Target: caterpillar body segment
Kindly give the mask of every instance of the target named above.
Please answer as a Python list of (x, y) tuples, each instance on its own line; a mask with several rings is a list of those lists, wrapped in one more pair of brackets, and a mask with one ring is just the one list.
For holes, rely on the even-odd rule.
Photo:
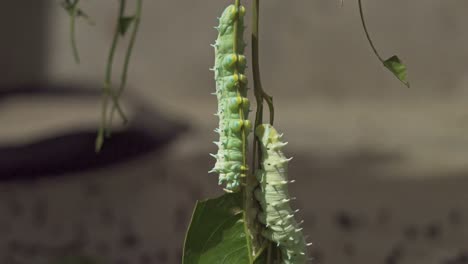
[(213, 46), (215, 50), (215, 64), (213, 68), (216, 82), (216, 94), (218, 102), (218, 110), (216, 114), (219, 118), (219, 127), (217, 131), (219, 135), (219, 141), (214, 143), (218, 146), (218, 153), (214, 155), (216, 159), (216, 163), (214, 167), (210, 172), (215, 172), (219, 174), (219, 184), (225, 184), (225, 191), (230, 192), (236, 192), (240, 190), (241, 184), (241, 179), (245, 174), (248, 169), (246, 163), (246, 159), (247, 137), (251, 130), (251, 124), (248, 119), (249, 107), (249, 101), (247, 98), (247, 78), (244, 73), (246, 66), (246, 59), (244, 53), (245, 44), (243, 40), (245, 8), (241, 6), (237, 9), (235, 5), (230, 5), (224, 11), (219, 19), (218, 34), (218, 38)]
[(300, 264), (307, 263), (306, 249), (307, 245), (299, 223), (296, 222), (294, 215), (297, 211), (293, 211), (290, 206), (289, 201), (293, 199), (289, 195), (287, 184), (289, 183), (288, 178), (288, 163), (291, 159), (286, 158), (282, 151), (286, 143), (281, 142), (281, 137), (272, 126), (263, 124), (256, 128), (256, 136), (258, 137), (262, 154), (261, 169), (257, 170), (256, 176), (259, 182), (259, 188), (255, 190), (255, 196), (261, 205), (262, 211), (258, 215), (258, 220), (267, 227), (262, 233), (265, 238), (277, 244), (281, 252), (282, 263), (287, 264)]

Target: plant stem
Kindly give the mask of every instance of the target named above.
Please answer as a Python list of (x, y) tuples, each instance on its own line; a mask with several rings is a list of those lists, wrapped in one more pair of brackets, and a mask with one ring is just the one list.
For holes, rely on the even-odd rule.
[(76, 41), (75, 31), (76, 25), (76, 20), (79, 0), (76, 0), (73, 4), (71, 8), (72, 8), (70, 14), (70, 39), (74, 58), (76, 63), (78, 64), (80, 63), (80, 59)]
[[(263, 119), (263, 99), (261, 93), (261, 83), (259, 65), (259, 50), (258, 52), (259, 44), (258, 36), (259, 26), (259, 0), (254, 0), (252, 7), (252, 31), (251, 46), (252, 52), (252, 67), (254, 83), (254, 92), (257, 106), (254, 127), (253, 153), (252, 166), (252, 170), (254, 173), (257, 161), (256, 159), (257, 153), (257, 146), (259, 149), (259, 144), (255, 134), (256, 129), (258, 125), (262, 123)], [(260, 160), (260, 155), (258, 159)], [(259, 162), (258, 166), (261, 164)]]
[[(260, 168), (261, 164), (262, 154), (260, 151), (260, 144), (255, 134), (256, 128), (263, 123), (263, 103), (264, 99), (268, 103), (270, 118), (270, 123), (273, 124), (274, 120), (274, 110), (272, 97), (267, 94), (263, 89), (261, 81), (259, 57), (259, 26), (260, 4), (260, 0), (254, 0), (252, 7), (252, 36), (251, 40), (252, 50), (252, 67), (254, 83), (254, 92), (257, 106), (255, 119), (254, 130), (252, 169), (252, 173), (248, 179), (250, 184), (251, 194), (258, 183), (255, 175), (256, 167)], [(272, 263), (271, 254), (270, 254), (272, 246), (271, 241), (263, 241), (268, 244), (267, 255), (267, 264)], [(262, 228), (258, 222), (259, 221), (253, 221), (252, 228), (256, 231)], [(252, 196), (252, 208), (255, 202)]]
[[(248, 251), (249, 263), (253, 263), (254, 259), (254, 252), (252, 244), (253, 233), (252, 226), (252, 222), (250, 218), (251, 214), (252, 204), (252, 192), (251, 183), (249, 183), (249, 175), (248, 170), (244, 182), (246, 187), (242, 188), (244, 200), (244, 220), (245, 224), (244, 226), (246, 234), (247, 247)], [(239, 0), (235, 0), (236, 16), (237, 16), (234, 23), (234, 34), (233, 53), (238, 56), (239, 24), (240, 14), (239, 16), (241, 4)], [(242, 142), (245, 144), (242, 144), (243, 162), (243, 168), (247, 168), (247, 161), (246, 157), (247, 153), (247, 148), (245, 143), (247, 140), (245, 126), (242, 126)], [(239, 116), (241, 120), (245, 120), (245, 115), (243, 111), (243, 107), (239, 107)], [(237, 95), (238, 97), (242, 97), (241, 90), (242, 87), (240, 83), (238, 84)], [(234, 72), (235, 76), (239, 74), (238, 69), (238, 60), (236, 60), (236, 66)]]
[[(134, 22), (133, 29), (128, 47), (126, 52), (125, 59), (121, 76), (121, 81), (119, 89), (116, 95), (117, 99), (119, 99), (124, 90), (126, 86), (127, 81), (128, 69), (134, 45), (135, 45), (140, 23), (142, 11), (143, 0), (137, 0), (137, 5), (136, 9)], [(110, 135), (111, 128), (114, 114), (117, 106), (114, 101), (111, 111), (110, 115), (108, 135)]]
[[(237, 17), (234, 23), (234, 34), (233, 53), (237, 55), (238, 57), (239, 51), (238, 47), (239, 45), (238, 40), (240, 39), (239, 36), (239, 21), (240, 17), (239, 14), (241, 5), (240, 0), (236, 0), (235, 5)], [(245, 169), (247, 166), (247, 161), (246, 157), (247, 153), (247, 149), (246, 145), (247, 144), (242, 144), (242, 155), (243, 159), (242, 164)], [(243, 110), (243, 107), (240, 107), (238, 113), (241, 120), (245, 120), (245, 114)], [(242, 142), (245, 143), (247, 140), (245, 128), (245, 126), (242, 126)], [(237, 92), (237, 97), (242, 97), (241, 89), (242, 87), (239, 82)], [(238, 58), (236, 61), (236, 66), (234, 69), (234, 73), (235, 75), (239, 75), (238, 68)]]
[[(256, 116), (254, 128), (254, 132), (255, 134), (256, 127), (263, 122), (263, 99), (267, 102), (269, 108), (270, 116), (270, 124), (273, 124), (274, 120), (274, 110), (273, 101), (272, 97), (267, 94), (263, 89), (261, 81), (259, 61), (259, 22), (260, 4), (259, 0), (253, 0), (252, 21), (252, 59), (254, 86), (254, 92), (256, 100), (257, 106)], [(253, 165), (255, 164), (258, 153), (258, 160), (261, 161), (261, 154), (256, 151), (259, 148), (257, 140), (254, 135), (253, 152)], [(252, 166), (252, 169), (255, 170), (255, 166)]]
[(272, 263), (272, 243), (269, 243), (267, 251), (267, 263)]
[(119, 11), (117, 19), (117, 22), (111, 46), (108, 56), (106, 71), (106, 75), (104, 84), (103, 88), (101, 112), (101, 124), (99, 128), (95, 146), (97, 153), (101, 150), (103, 144), (104, 136), (106, 133), (106, 123), (107, 112), (108, 96), (111, 96), (114, 102), (117, 106), (117, 108), (122, 117), (126, 123), (126, 118), (123, 112), (118, 105), (117, 99), (111, 90), (112, 72), (112, 68), (114, 56), (118, 41), (119, 36), (119, 32), (120, 20), (124, 15), (125, 8), (126, 4), (126, 0), (120, 0), (119, 5)]
[(358, 0), (359, 11), (360, 13), (360, 17), (364, 31), (366, 35), (366, 37), (374, 53), (379, 60), (380, 61), (384, 64), (384, 60), (378, 52), (371, 38), (367, 28), (364, 16), (362, 4), (362, 0)]

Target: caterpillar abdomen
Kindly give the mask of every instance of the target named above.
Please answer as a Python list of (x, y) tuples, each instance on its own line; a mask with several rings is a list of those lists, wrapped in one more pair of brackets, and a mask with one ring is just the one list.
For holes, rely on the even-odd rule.
[(211, 172), (215, 172), (219, 173), (219, 184), (226, 184), (225, 190), (231, 192), (237, 192), (240, 188), (240, 178), (244, 176), (247, 169), (245, 154), (246, 156), (247, 136), (251, 129), (250, 121), (247, 118), (249, 110), (249, 102), (246, 96), (246, 92), (247, 78), (244, 74), (246, 66), (246, 58), (243, 54), (245, 45), (242, 38), (244, 30), (244, 23), (243, 18), (245, 14), (245, 9), (242, 5), (238, 10), (235, 5), (230, 5), (224, 11), (222, 15), (219, 19), (220, 24), (217, 28), (218, 32), (218, 37), (214, 45), (215, 51), (215, 66), (214, 66), (216, 85), (216, 93), (218, 101), (218, 110), (216, 114), (219, 118), (219, 127), (216, 131), (219, 135), (219, 141), (214, 143), (218, 146), (218, 153), (213, 156), (217, 159), (214, 167)]
[(295, 211), (292, 210), (289, 203), (291, 199), (289, 196), (287, 185), (289, 183), (287, 173), (289, 159), (284, 156), (282, 149), (287, 143), (281, 142), (281, 137), (271, 125), (261, 125), (256, 128), (256, 134), (260, 143), (262, 154), (261, 168), (257, 172), (257, 178), (260, 184), (260, 188), (255, 191), (255, 196), (259, 202), (263, 210), (258, 215), (258, 220), (267, 227), (262, 234), (265, 238), (276, 243), (281, 250), (283, 263), (288, 264), (301, 264), (307, 262), (306, 249), (306, 243), (302, 231), (294, 217)]

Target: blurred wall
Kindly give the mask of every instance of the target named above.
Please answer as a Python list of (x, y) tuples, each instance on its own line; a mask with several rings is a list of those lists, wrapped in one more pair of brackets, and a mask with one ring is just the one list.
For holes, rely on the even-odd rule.
[[(356, 1), (345, 1), (341, 8), (340, 1), (309, 0), (297, 0), (291, 3), (277, 0), (261, 2), (261, 68), (264, 87), (275, 99), (277, 126), (294, 138), (290, 144), (332, 153), (365, 147), (409, 153), (415, 167), (430, 170), (435, 161), (444, 169), (465, 167), (462, 154), (468, 154), (468, 148), (456, 148), (457, 155), (449, 155), (454, 151), (452, 142), (465, 142), (466, 117), (465, 102), (468, 80), (465, 73), (468, 69), (468, 32), (462, 28), (468, 23), (466, 13), (468, 2), (427, 0), (423, 3), (400, 0), (389, 2), (364, 1), (364, 7), (370, 32), (378, 49), (385, 58), (398, 54), (408, 68), (408, 77), (412, 87), (408, 90), (384, 68), (373, 54), (362, 29)], [(147, 103), (174, 115), (186, 117), (208, 134), (217, 124), (216, 117), (212, 116), (216, 108), (216, 101), (210, 94), (215, 90), (212, 73), (207, 70), (214, 64), (213, 49), (208, 45), (216, 40), (216, 17), (229, 1), (145, 1), (143, 19), (129, 74), (129, 85), (125, 97), (142, 96)], [(115, 23), (117, 6), (101, 2), (83, 2), (82, 8), (96, 20), (96, 26), (90, 27), (83, 20), (78, 25), (77, 35), (83, 63), (77, 66), (73, 61), (69, 40), (68, 15), (52, 1), (49, 7), (51, 17), (47, 77), (51, 81), (75, 82), (79, 81), (102, 82), (107, 54)], [(125, 45), (121, 45), (114, 69), (117, 81)], [(131, 13), (132, 1), (128, 5)]]
[(43, 80), (47, 72), (44, 66), (49, 59), (49, 49), (48, 44), (50, 33), (49, 20), (51, 17), (48, 8), (47, 1), (29, 1), (22, 0), (18, 1), (7, 1), (2, 4), (2, 9), (0, 19), (0, 26), (2, 34), (0, 45), (0, 69), (1, 75), (0, 82), (0, 86), (22, 83), (35, 82)]
[[(292, 3), (275, 0), (262, 2), (261, 27), (261, 64), (265, 87), (274, 95), (278, 102), (315, 97), (333, 100), (357, 99), (362, 100), (417, 100), (421, 98), (432, 98), (449, 97), (464, 91), (464, 73), (467, 69), (467, 50), (468, 34), (463, 28), (468, 19), (465, 15), (468, 3), (461, 1), (446, 1), (428, 0), (423, 3), (400, 0), (389, 2), (364, 1), (364, 7), (371, 34), (377, 47), (385, 58), (397, 53), (408, 66), (412, 89), (404, 89), (379, 63), (372, 53), (362, 30), (356, 1), (344, 1), (344, 6), (340, 8), (340, 1), (308, 0), (297, 0)], [(212, 28), (217, 22), (215, 18), (228, 1), (206, 1), (202, 3), (191, 1), (146, 1), (142, 26), (131, 69), (130, 83), (136, 93), (142, 93), (156, 103), (164, 103), (179, 108), (183, 108), (176, 100), (183, 98), (210, 102), (215, 105), (211, 97), (207, 96), (214, 88), (211, 74), (207, 70), (213, 63), (213, 52), (209, 44), (215, 40), (217, 32)], [(47, 76), (51, 79), (69, 80), (76, 79), (101, 80), (110, 41), (115, 22), (116, 6), (105, 1), (93, 2), (83, 2), (83, 7), (97, 22), (96, 26), (90, 27), (83, 21), (78, 24), (77, 36), (83, 59), (82, 65), (77, 67), (72, 60), (68, 37), (68, 17), (52, 0), (49, 7), (51, 17), (49, 51)], [(115, 67), (117, 76), (120, 69)]]

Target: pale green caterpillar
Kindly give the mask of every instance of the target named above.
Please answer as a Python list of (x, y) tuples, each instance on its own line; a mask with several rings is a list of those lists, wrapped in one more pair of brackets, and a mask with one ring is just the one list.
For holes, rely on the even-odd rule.
[(306, 263), (308, 259), (306, 255), (306, 246), (311, 245), (306, 243), (301, 229), (294, 218), (294, 214), (298, 211), (292, 211), (289, 202), (291, 199), (289, 196), (287, 185), (289, 183), (287, 173), (289, 159), (285, 157), (281, 150), (287, 143), (281, 141), (281, 137), (271, 125), (262, 124), (256, 128), (256, 134), (260, 143), (262, 155), (261, 169), (257, 170), (256, 176), (261, 186), (255, 192), (255, 196), (259, 202), (263, 210), (258, 215), (258, 220), (267, 227), (262, 234), (265, 238), (276, 243), (281, 251), (282, 264), (299, 264)]
[(247, 136), (251, 129), (251, 124), (247, 118), (249, 110), (249, 102), (246, 96), (247, 86), (247, 79), (244, 73), (246, 66), (246, 58), (243, 54), (245, 46), (243, 39), (245, 7), (241, 6), (238, 8), (234, 5), (230, 5), (224, 11), (219, 19), (218, 34), (218, 38), (213, 46), (215, 49), (215, 65), (213, 69), (215, 73), (216, 87), (216, 94), (218, 101), (218, 110), (215, 115), (219, 116), (219, 128), (215, 130), (219, 135), (219, 141), (214, 143), (219, 147), (217, 155), (211, 154), (217, 159), (215, 166), (210, 172), (215, 172), (219, 173), (219, 184), (226, 184), (225, 191), (232, 192), (236, 192), (240, 190), (241, 182), (241, 177), (244, 177), (247, 170), (246, 160)]

